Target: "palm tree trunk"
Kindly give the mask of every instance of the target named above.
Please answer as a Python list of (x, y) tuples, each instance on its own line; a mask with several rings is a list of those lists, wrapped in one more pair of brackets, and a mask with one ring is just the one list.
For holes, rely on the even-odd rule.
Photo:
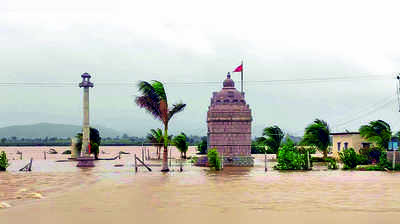
[(324, 159), (327, 158), (327, 149), (323, 151), (323, 157)]
[(164, 147), (163, 156), (162, 167), (161, 172), (169, 172), (168, 161), (168, 123), (165, 123), (164, 126), (165, 129), (164, 134)]

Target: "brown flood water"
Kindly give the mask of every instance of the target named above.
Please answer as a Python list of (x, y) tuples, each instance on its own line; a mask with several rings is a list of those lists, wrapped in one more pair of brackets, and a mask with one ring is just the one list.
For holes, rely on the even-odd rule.
[[(146, 171), (142, 168), (135, 174), (132, 167), (133, 155), (123, 155), (121, 160), (107, 161), (97, 161), (95, 168), (83, 170), (76, 168), (74, 162), (54, 162), (67, 157), (58, 155), (46, 160), (40, 160), (41, 149), (29, 149), (34, 159), (33, 172), (29, 173), (16, 172), (27, 160), (11, 160), (10, 172), (0, 173), (0, 200), (9, 203), (13, 207), (6, 209), (0, 209), (0, 223), (55, 223), (59, 224), (76, 223), (247, 223), (255, 222), (260, 223), (387, 223), (400, 223), (400, 173), (378, 172), (329, 171), (324, 168), (308, 172), (280, 172), (271, 170), (274, 163), (268, 162), (269, 172), (264, 172), (263, 156), (256, 156), (256, 166), (252, 168), (226, 168), (221, 172), (210, 172), (207, 168), (193, 167), (189, 164), (185, 164), (183, 172), (174, 171), (167, 174), (159, 173), (160, 167), (153, 167), (153, 172)], [(101, 149), (110, 153), (100, 156), (111, 157), (115, 152), (124, 151), (139, 154), (139, 147), (102, 147)], [(36, 191), (43, 195), (44, 199), (31, 199), (28, 194)], [(123, 167), (114, 167), (115, 164), (123, 164)], [(192, 147), (190, 155), (195, 153)], [(14, 150), (8, 147), (7, 152)]]

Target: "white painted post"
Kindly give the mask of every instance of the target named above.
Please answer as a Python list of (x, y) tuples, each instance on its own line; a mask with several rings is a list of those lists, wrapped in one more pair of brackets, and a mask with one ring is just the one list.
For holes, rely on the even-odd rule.
[(222, 157), (221, 166), (221, 170), (223, 170), (224, 166), (224, 155), (222, 151)]
[(392, 165), (394, 171), (395, 169), (395, 152), (396, 152), (393, 148), (393, 160)]
[(172, 148), (170, 148), (169, 153), (170, 154), (169, 157), (170, 157), (169, 160), (169, 165), (171, 168), (172, 169), (171, 165), (172, 153)]
[(138, 171), (136, 158), (137, 158), (135, 153), (134, 157), (135, 167), (135, 172), (137, 172)]

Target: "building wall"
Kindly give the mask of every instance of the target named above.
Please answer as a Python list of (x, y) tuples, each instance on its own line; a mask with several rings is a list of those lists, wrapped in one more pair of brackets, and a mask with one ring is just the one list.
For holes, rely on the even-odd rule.
[[(209, 120), (208, 124), (208, 128), (209, 148), (217, 148), (218, 152), (226, 156), (247, 156), (251, 155), (251, 121), (249, 117), (247, 121), (243, 121), (227, 120), (223, 121)], [(233, 112), (232, 116), (234, 119), (235, 115)]]
[(396, 166), (398, 164), (400, 164), (400, 152), (398, 151), (387, 151), (387, 159), (391, 165), (392, 163), (393, 165), (393, 152), (395, 155), (395, 162)]
[[(332, 135), (332, 153), (334, 157), (339, 157), (339, 156), (338, 152), (342, 152), (345, 148), (344, 148), (346, 141), (348, 144), (347, 148), (353, 148), (357, 153), (362, 147), (362, 143), (370, 143), (359, 135), (361, 134), (343, 134), (341, 135)], [(340, 150), (338, 150), (338, 142), (340, 142)]]

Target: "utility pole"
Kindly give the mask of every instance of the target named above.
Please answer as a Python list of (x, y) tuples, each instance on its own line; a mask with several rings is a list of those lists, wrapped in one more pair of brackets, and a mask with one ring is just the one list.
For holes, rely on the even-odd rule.
[(399, 90), (400, 86), (400, 72), (398, 76), (397, 74), (397, 77), (396, 77), (398, 81), (398, 83), (396, 83), (396, 90), (398, 102), (399, 110), (400, 113), (400, 88)]

